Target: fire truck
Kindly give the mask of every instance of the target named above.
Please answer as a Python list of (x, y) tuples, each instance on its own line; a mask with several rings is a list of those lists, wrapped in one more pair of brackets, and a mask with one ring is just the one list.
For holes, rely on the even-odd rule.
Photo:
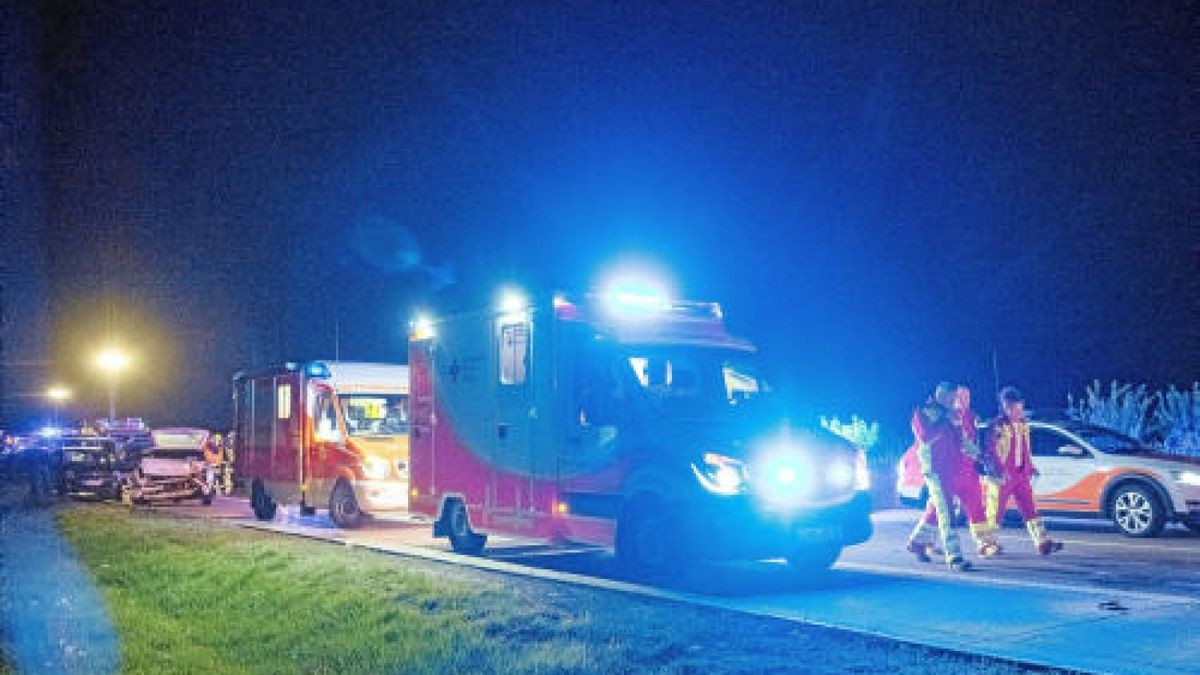
[(844, 547), (867, 540), (871, 534), (868, 467), (862, 453), (831, 433), (789, 428), (755, 364), (754, 345), (728, 334), (719, 304), (675, 301), (663, 297), (610, 292), (571, 297), (562, 294), (531, 301), (513, 293), (494, 307), (437, 320), (417, 319), (410, 334), (409, 355), (413, 412), (410, 509), (433, 520), (434, 535), (448, 538), (456, 552), (479, 553), (491, 534), (546, 541), (590, 544), (611, 548), (632, 571), (644, 577), (666, 576), (693, 560), (785, 558), (802, 570), (824, 569), (834, 563)]
[(238, 373), (233, 379), (235, 473), (250, 485), (250, 501), (257, 519), (274, 519), (278, 504), (298, 504), (304, 513), (313, 513), (317, 507), (328, 508), (331, 519), (340, 527), (357, 527), (368, 514), (407, 509), (408, 474), (408, 368), (404, 365), (331, 361), (316, 361), (288, 364), (252, 373)]

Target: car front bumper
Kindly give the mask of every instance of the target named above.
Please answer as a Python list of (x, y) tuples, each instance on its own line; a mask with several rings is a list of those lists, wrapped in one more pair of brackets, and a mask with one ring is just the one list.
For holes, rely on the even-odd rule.
[(799, 507), (785, 511), (764, 511), (750, 499), (740, 497), (723, 499), (719, 502), (688, 510), (685, 527), (686, 545), (693, 557), (704, 559), (758, 559), (792, 555), (813, 547), (846, 546), (862, 543), (870, 538), (873, 528), (870, 518), (871, 502), (868, 492), (857, 492), (850, 500), (837, 504), (809, 507)]

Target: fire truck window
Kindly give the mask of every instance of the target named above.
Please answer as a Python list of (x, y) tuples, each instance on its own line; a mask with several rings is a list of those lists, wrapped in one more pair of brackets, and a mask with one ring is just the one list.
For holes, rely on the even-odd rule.
[(277, 419), (290, 419), (291, 415), (291, 408), (292, 396), (290, 384), (281, 384), (277, 386), (276, 400), (277, 408)]
[(529, 328), (527, 323), (518, 323), (502, 324), (500, 340), (500, 385), (520, 385), (525, 383), (527, 376), (529, 345)]
[(343, 419), (350, 436), (387, 436), (407, 433), (409, 420), (409, 396), (402, 394), (381, 394), (377, 395), (355, 394), (348, 394), (338, 396), (342, 406)]

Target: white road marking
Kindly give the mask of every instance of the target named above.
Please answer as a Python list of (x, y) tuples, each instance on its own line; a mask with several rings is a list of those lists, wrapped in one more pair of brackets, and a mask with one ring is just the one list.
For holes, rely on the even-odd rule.
[(930, 563), (931, 569), (915, 569), (889, 565), (846, 561), (837, 563), (836, 568), (870, 573), (894, 575), (956, 583), (961, 583), (988, 586), (1003, 586), (1063, 592), (1110, 596), (1123, 596), (1156, 603), (1179, 604), (1200, 604), (1200, 598), (1178, 595), (1151, 593), (1140, 591), (1036, 581), (1015, 579), (988, 575), (979, 568), (967, 573), (952, 573), (936, 562)]

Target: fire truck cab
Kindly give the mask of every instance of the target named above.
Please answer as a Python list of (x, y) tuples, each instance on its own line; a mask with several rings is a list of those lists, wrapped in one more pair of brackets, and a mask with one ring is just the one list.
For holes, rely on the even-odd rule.
[(498, 308), (415, 322), (409, 342), (413, 412), (410, 510), (434, 519), (434, 535), (448, 537), (455, 551), (480, 552), (489, 534), (611, 547), (634, 572), (651, 577), (666, 575), (691, 560), (784, 557), (803, 569), (822, 569), (834, 563), (844, 546), (866, 541), (871, 532), (867, 469), (864, 455), (833, 434), (792, 430), (782, 424), (754, 362), (754, 346), (727, 333), (719, 305), (611, 293), (573, 298), (561, 295), (530, 302), (513, 295)]
[(236, 474), (250, 486), (250, 503), (258, 519), (273, 519), (278, 504), (299, 504), (305, 513), (326, 506), (334, 522), (341, 527), (354, 527), (372, 513), (407, 509), (408, 472), (408, 366), (390, 364), (314, 361), (306, 363), (290, 363), (258, 372), (237, 374), (234, 378), (234, 425)]

